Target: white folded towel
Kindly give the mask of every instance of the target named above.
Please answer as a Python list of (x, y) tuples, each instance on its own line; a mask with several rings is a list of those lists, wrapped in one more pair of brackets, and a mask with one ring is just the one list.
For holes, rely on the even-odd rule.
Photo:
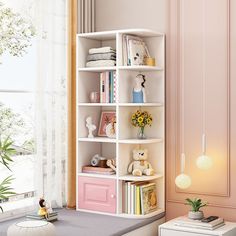
[(99, 48), (93, 48), (89, 49), (89, 54), (104, 53), (115, 52), (114, 48), (113, 50), (112, 47), (101, 47)]
[(116, 65), (116, 61), (114, 60), (99, 60), (95, 61), (90, 61), (86, 63), (86, 67), (101, 67), (105, 66), (103, 67), (110, 66), (114, 66)]

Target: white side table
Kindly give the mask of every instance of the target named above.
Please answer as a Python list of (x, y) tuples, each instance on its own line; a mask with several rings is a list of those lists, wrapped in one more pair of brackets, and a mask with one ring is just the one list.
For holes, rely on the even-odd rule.
[(159, 226), (159, 236), (205, 236), (203, 235), (210, 236), (236, 236), (236, 223), (229, 222), (225, 222), (225, 225), (217, 229), (213, 230), (206, 230), (190, 228), (177, 226), (174, 225), (174, 220), (171, 220)]

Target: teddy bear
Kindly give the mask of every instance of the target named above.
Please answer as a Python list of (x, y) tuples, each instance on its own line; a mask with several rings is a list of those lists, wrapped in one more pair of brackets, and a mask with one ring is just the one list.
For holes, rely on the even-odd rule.
[(149, 176), (154, 175), (154, 171), (151, 165), (148, 161), (146, 161), (148, 157), (148, 150), (146, 149), (134, 149), (133, 152), (133, 157), (134, 161), (131, 162), (128, 167), (128, 173), (129, 173), (135, 176), (142, 176), (143, 174)]

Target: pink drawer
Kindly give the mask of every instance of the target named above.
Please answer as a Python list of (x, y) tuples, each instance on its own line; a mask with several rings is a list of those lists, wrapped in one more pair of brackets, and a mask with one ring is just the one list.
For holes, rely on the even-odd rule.
[(110, 179), (97, 178), (89, 177), (79, 177), (78, 182), (78, 207), (82, 209), (112, 213), (116, 213), (116, 180)]

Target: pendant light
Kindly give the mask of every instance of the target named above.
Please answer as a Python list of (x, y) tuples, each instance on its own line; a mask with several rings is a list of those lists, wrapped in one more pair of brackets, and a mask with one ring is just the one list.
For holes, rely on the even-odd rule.
[(203, 45), (203, 67), (202, 86), (202, 131), (202, 155), (201, 155), (197, 158), (196, 163), (197, 167), (202, 170), (207, 170), (211, 168), (213, 164), (212, 159), (208, 156), (206, 154), (206, 28), (205, 24), (206, 16), (206, 11), (205, 0), (203, 0)]
[(176, 186), (182, 189), (186, 189), (190, 187), (191, 185), (191, 179), (188, 175), (184, 174), (185, 162), (185, 155), (183, 152), (181, 155), (181, 174), (176, 177), (175, 182)]
[[(182, 96), (181, 100), (182, 106), (182, 113), (181, 117), (182, 135), (181, 134), (182, 146), (181, 161), (181, 174), (176, 177), (175, 182), (176, 186), (181, 189), (186, 189), (190, 187), (191, 185), (191, 179), (188, 175), (184, 174), (185, 164), (184, 144), (184, 96), (185, 98), (184, 94), (185, 90), (184, 89), (184, 51), (184, 28), (183, 26), (182, 33), (182, 38), (183, 36), (182, 43), (182, 53), (183, 51), (182, 60), (182, 85), (181, 83), (182, 91)], [(182, 17), (184, 16), (184, 13), (182, 11)], [(184, 23), (183, 18), (182, 20), (183, 24)]]

